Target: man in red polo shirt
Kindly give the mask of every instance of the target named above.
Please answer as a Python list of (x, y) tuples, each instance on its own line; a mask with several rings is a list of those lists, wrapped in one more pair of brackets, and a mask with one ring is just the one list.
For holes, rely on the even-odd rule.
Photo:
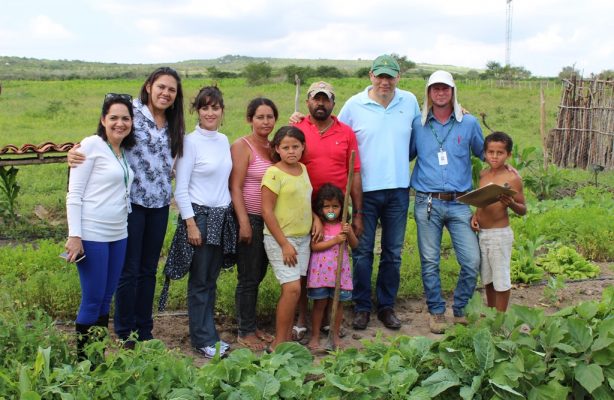
[[(362, 183), (360, 173), (360, 160), (356, 137), (352, 129), (332, 115), (335, 95), (333, 87), (328, 83), (321, 81), (312, 84), (308, 89), (306, 103), (310, 113), (307, 117), (299, 113), (294, 113), (289, 120), (304, 133), (306, 141), (306, 150), (303, 154), (301, 161), (306, 166), (313, 189), (312, 196), (315, 197), (320, 187), (327, 182), (339, 187), (345, 193), (348, 176), (348, 167), (352, 150), (355, 150), (354, 173), (350, 193), (352, 204), (352, 224), (355, 235), (359, 236), (363, 233), (362, 210)], [(306, 290), (302, 290), (299, 302), (299, 312), (297, 323), (293, 328), (293, 339), (300, 340), (304, 335), (307, 310), (307, 301)], [(305, 289), (306, 279), (301, 287)]]
[(348, 176), (348, 167), (351, 151), (355, 150), (354, 175), (350, 191), (353, 213), (352, 224), (357, 237), (362, 233), (363, 229), (361, 210), (362, 206), (362, 188), (360, 172), (360, 158), (355, 134), (349, 126), (339, 121), (332, 113), (335, 104), (334, 99), (335, 95), (333, 87), (328, 83), (321, 81), (312, 84), (308, 89), (306, 103), (310, 114), (294, 125), (303, 131), (306, 141), (306, 150), (303, 154), (301, 161), (306, 166), (313, 189), (313, 199), (323, 183), (331, 183), (337, 186), (345, 192)]

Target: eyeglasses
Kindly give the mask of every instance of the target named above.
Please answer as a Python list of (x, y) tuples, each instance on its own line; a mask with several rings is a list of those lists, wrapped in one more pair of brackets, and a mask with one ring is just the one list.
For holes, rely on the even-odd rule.
[(128, 94), (108, 93), (107, 93), (104, 100), (105, 102), (110, 101), (119, 100), (123, 100), (128, 102), (132, 102), (133, 97), (132, 96)]

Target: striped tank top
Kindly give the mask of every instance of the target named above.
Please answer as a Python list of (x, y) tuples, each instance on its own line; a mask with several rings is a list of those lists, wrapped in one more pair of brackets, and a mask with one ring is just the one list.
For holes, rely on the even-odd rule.
[(262, 215), (262, 211), (261, 184), (262, 178), (265, 172), (272, 164), (272, 162), (260, 156), (258, 152), (253, 148), (251, 144), (246, 138), (242, 138), (247, 144), (249, 146), (253, 156), (248, 166), (244, 181), (243, 192), (244, 201), (248, 214)]

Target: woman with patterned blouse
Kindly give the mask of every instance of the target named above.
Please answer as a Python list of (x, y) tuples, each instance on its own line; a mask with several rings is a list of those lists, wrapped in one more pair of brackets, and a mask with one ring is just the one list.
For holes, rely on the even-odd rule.
[[(133, 104), (134, 108), (135, 146), (126, 152), (127, 159), (135, 174), (130, 193), (132, 211), (128, 219), (128, 238), (126, 258), (115, 297), (115, 308), (114, 323), (115, 331), (120, 339), (127, 340), (132, 332), (136, 332), (138, 341), (152, 339), (153, 320), (152, 315), (153, 299), (155, 290), (157, 266), (166, 230), (172, 190), (171, 183), (174, 159), (182, 156), (185, 130), (183, 107), (183, 93), (180, 76), (173, 68), (161, 67), (152, 72), (142, 85), (139, 98), (135, 99)], [(85, 160), (83, 155), (73, 149), (68, 154), (68, 161), (71, 168)]]

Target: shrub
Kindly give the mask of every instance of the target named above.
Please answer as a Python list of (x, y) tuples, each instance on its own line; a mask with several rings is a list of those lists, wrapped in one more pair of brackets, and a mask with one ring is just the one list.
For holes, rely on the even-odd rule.
[(243, 73), (246, 78), (249, 85), (257, 85), (265, 83), (271, 76), (272, 72), (272, 67), (268, 63), (264, 62), (258, 63), (249, 63), (244, 69)]

